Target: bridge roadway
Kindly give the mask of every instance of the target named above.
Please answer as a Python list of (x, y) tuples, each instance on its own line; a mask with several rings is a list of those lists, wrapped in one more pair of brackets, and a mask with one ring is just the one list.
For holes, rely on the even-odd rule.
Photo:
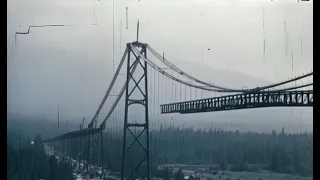
[(313, 106), (313, 90), (303, 90), (299, 91), (271, 91), (257, 92), (238, 94), (218, 97), (189, 101), (173, 103), (160, 105), (162, 114), (171, 113), (181, 113), (179, 114), (192, 113), (206, 112), (215, 111), (221, 111), (241, 109), (257, 108), (276, 107), (304, 107)]
[(91, 135), (99, 133), (101, 130), (101, 128), (95, 128), (91, 129), (85, 128), (87, 129), (83, 129), (79, 130), (66, 133), (50, 139), (43, 141), (43, 143), (45, 143), (55, 141), (67, 139), (82, 137), (89, 135)]

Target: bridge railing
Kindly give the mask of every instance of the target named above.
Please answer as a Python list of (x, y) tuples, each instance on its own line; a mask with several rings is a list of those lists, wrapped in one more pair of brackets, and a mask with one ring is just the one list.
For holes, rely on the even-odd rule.
[(304, 91), (287, 91), (250, 93), (243, 94), (239, 94), (217, 97), (197, 100), (181, 102), (168, 104), (160, 105), (161, 113), (194, 113), (198, 112), (219, 111), (227, 110), (244, 109), (250, 108), (269, 107), (281, 107), (288, 106), (286, 107), (299, 106), (313, 106), (313, 90), (308, 90)]

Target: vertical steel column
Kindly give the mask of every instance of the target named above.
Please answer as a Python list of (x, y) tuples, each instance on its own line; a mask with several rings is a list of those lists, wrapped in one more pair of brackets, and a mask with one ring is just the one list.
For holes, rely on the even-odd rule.
[(75, 160), (77, 157), (77, 153), (78, 155), (77, 151), (78, 147), (77, 149), (77, 137), (74, 137), (73, 140), (73, 156)]
[(102, 174), (102, 179), (104, 179), (104, 163), (103, 148), (103, 129), (102, 127), (100, 132), (102, 133), (100, 133), (101, 147), (101, 160)]
[(89, 134), (85, 137), (87, 137), (88, 145), (87, 143), (86, 153), (86, 157), (87, 165), (86, 163), (87, 175), (89, 171), (89, 166), (90, 156), (89, 158), (90, 153), (90, 149), (91, 141), (90, 143), (91, 139), (90, 134)]
[(71, 147), (70, 152), (70, 156), (73, 160), (74, 158), (74, 137), (71, 137), (70, 141)]
[(70, 146), (71, 146), (70, 142), (70, 138), (67, 138), (65, 142), (66, 142), (66, 156), (69, 157), (70, 157)]
[[(147, 58), (146, 49), (146, 45), (136, 42), (132, 44), (127, 44), (128, 51), (127, 74), (126, 88), (125, 107), (125, 114), (124, 125), (123, 140), (122, 163), (121, 176), (121, 180), (124, 180), (124, 176), (127, 180), (136, 179), (135, 176), (139, 176), (143, 179), (145, 179), (139, 171), (140, 168), (143, 163), (146, 162), (146, 166), (145, 164), (147, 175), (147, 180), (150, 180), (150, 173), (149, 150), (149, 131), (148, 108), (148, 103), (147, 68), (147, 62), (142, 63), (139, 56), (132, 51), (131, 46), (132, 45), (136, 47), (142, 48), (142, 54)], [(125, 170), (126, 166), (126, 161), (129, 148), (132, 149), (132, 145), (136, 143), (139, 145), (145, 154), (144, 158), (134, 167), (131, 172), (127, 175)], [(137, 123), (132, 124), (128, 123), (128, 114), (129, 106), (133, 104), (138, 104), (144, 106), (145, 114), (145, 122), (141, 124)], [(131, 73), (131, 68), (137, 63), (142, 67), (143, 71), (143, 75), (138, 81), (133, 77), (133, 73)], [(139, 91), (143, 97), (143, 99), (132, 99), (135, 97), (131, 97), (132, 92), (137, 89), (139, 89)], [(133, 136), (134, 140), (127, 148), (127, 131)], [(143, 128), (138, 135), (134, 134), (130, 129), (132, 127)], [(146, 137), (146, 147), (139, 141), (139, 137), (144, 134)], [(145, 81), (144, 93), (138, 84), (143, 80)], [(133, 53), (136, 58), (131, 65), (130, 58), (130, 54)], [(131, 79), (134, 83), (133, 89), (129, 90), (129, 83)]]
[(81, 152), (80, 157), (82, 163), (84, 159), (84, 142), (83, 144), (84, 139), (83, 134), (81, 134), (80, 141), (80, 146)]
[[(83, 143), (84, 145), (83, 140), (84, 142), (83, 138), (84, 140), (83, 135), (82, 133), (79, 140), (80, 140), (80, 149), (81, 149), (80, 153), (79, 168), (81, 164), (82, 161), (83, 163), (84, 157), (84, 150), (83, 145), (84, 147)], [(83, 166), (81, 169), (82, 175), (83, 173)]]
[[(149, 154), (150, 156), (149, 147), (149, 122), (148, 105), (148, 92), (147, 69), (148, 65), (146, 61), (145, 60), (144, 66), (145, 66), (144, 70), (145, 78), (145, 119), (146, 123), (145, 127), (147, 132), (146, 134), (147, 138), (147, 153), (146, 151), (147, 157), (147, 179), (150, 180), (150, 163)], [(144, 48), (144, 57), (147, 58), (147, 49), (145, 45)]]
[(91, 135), (89, 133), (88, 128), (87, 131), (86, 136), (87, 140), (87, 144), (85, 152), (86, 152), (86, 160), (87, 162), (86, 164), (87, 174), (89, 169), (90, 153), (90, 147), (92, 143), (91, 142)]

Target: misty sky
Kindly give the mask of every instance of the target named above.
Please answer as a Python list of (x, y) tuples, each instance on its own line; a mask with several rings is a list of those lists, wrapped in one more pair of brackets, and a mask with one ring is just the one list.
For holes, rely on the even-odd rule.
[[(140, 2), (132, 0), (115, 0), (115, 37), (114, 62), (116, 67), (124, 51), (126, 43), (136, 41), (136, 22), (140, 18), (140, 34), (139, 41), (147, 43), (161, 54), (164, 52), (166, 58), (187, 72), (204, 80), (213, 82), (219, 85), (237, 88), (244, 86), (253, 87), (283, 80), (305, 73), (313, 71), (313, 2), (298, 2), (294, 0), (187, 0), (141, 0)], [(8, 4), (8, 33), (7, 37), (8, 57), (8, 102), (8, 112), (14, 112), (44, 115), (55, 120), (58, 102), (62, 108), (61, 113), (64, 118), (81, 122), (81, 117), (92, 118), (111, 80), (113, 74), (112, 45), (113, 36), (112, 31), (112, 0), (95, 0), (28, 0), (24, 1), (10, 0)], [(213, 116), (232, 121), (236, 118), (245, 119), (263, 118), (270, 119), (295, 119), (294, 123), (298, 123), (303, 112), (303, 121), (308, 124), (312, 124), (312, 108), (303, 109), (297, 108), (291, 114), (291, 108), (283, 109), (273, 109), (269, 109), (205, 114), (185, 116), (160, 116), (161, 120), (176, 118), (192, 120), (201, 117), (209, 119)], [(15, 40), (15, 32), (26, 32), (29, 25), (47, 25), (50, 24), (59, 24), (78, 25), (73, 27), (53, 27), (32, 29), (29, 35), (18, 35)], [(157, 110), (152, 110), (156, 120), (160, 103), (168, 103), (174, 95), (170, 92), (172, 96), (159, 98), (164, 102), (154, 101)], [(124, 79), (123, 75), (115, 89), (115, 94), (121, 87)], [(128, 29), (126, 29), (126, 7), (128, 7)], [(264, 38), (266, 43), (265, 49), (265, 59), (263, 59), (263, 44)], [(220, 95), (207, 93), (206, 97)], [(161, 92), (155, 92), (154, 96), (161, 96)], [(285, 23), (288, 39), (286, 44)], [(303, 82), (312, 82), (312, 77)], [(157, 75), (150, 78), (156, 79)], [(116, 111), (121, 114), (122, 110)], [(102, 111), (107, 112), (107, 108)]]

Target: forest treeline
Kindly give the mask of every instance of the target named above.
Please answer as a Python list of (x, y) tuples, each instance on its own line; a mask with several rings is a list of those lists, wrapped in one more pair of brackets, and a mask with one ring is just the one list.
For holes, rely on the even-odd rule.
[[(312, 175), (312, 142), (313, 137), (311, 133), (301, 133), (289, 134), (284, 131), (278, 132), (274, 130), (270, 133), (243, 132), (235, 131), (225, 131), (221, 129), (212, 129), (208, 131), (198, 130), (191, 128), (182, 129), (171, 127), (161, 128), (159, 130), (150, 132), (150, 146), (151, 170), (153, 175), (157, 174), (157, 166), (165, 164), (191, 164), (218, 165), (219, 169), (223, 170), (227, 169), (235, 171), (256, 171), (262, 168), (278, 172), (308, 176)], [(40, 177), (46, 176), (48, 180), (52, 172), (58, 172), (59, 175), (68, 174), (63, 167), (63, 165), (58, 166), (56, 160), (45, 156), (44, 152), (38, 153), (30, 144), (31, 139), (12, 133), (8, 133), (7, 155), (8, 159), (7, 166), (8, 174), (19, 179), (26, 179), (21, 177), (28, 176), (32, 177), (36, 174)], [(122, 133), (115, 130), (112, 132), (107, 129), (104, 134), (103, 140), (104, 144), (103, 152), (104, 156), (104, 166), (111, 170), (121, 172), (122, 146)], [(133, 149), (128, 156), (125, 166), (129, 169), (135, 167), (131, 165), (140, 161), (143, 156), (141, 149), (137, 146), (133, 146)], [(99, 144), (98, 142), (91, 162), (96, 163), (101, 165), (101, 157)], [(71, 150), (73, 158), (79, 158), (79, 146)], [(129, 133), (127, 139), (132, 142), (134, 140)], [(140, 141), (144, 141), (145, 136), (141, 136)], [(141, 174), (147, 173), (142, 171)], [(58, 178), (63, 180), (63, 177)]]
[(43, 147), (39, 142), (41, 142), (41, 137), (37, 136), (33, 140), (34, 144), (31, 144), (31, 138), (26, 137), (22, 134), (17, 134), (11, 131), (12, 132), (8, 132), (7, 143), (7, 180), (33, 180), (37, 179), (60, 180), (69, 180), (73, 178), (71, 169), (68, 163), (64, 162), (58, 162), (54, 156), (46, 156)]
[[(312, 133), (301, 133), (289, 134), (285, 133), (284, 128), (279, 133), (274, 130), (270, 133), (241, 132), (237, 131), (226, 131), (219, 129), (212, 129), (208, 131), (196, 130), (192, 128), (182, 129), (170, 127), (166, 128), (161, 127), (160, 130), (150, 132), (150, 138), (151, 160), (154, 170), (157, 165), (170, 164), (193, 164), (195, 165), (204, 164), (208, 165), (213, 164), (218, 164), (221, 170), (228, 169), (239, 171), (255, 171), (261, 168), (283, 173), (296, 174), (307, 176), (312, 175)], [(122, 147), (122, 137), (121, 133), (116, 134), (107, 133), (104, 138), (107, 145), (106, 150), (105, 163), (113, 170), (120, 171)], [(137, 155), (132, 155), (127, 159), (135, 159)], [(138, 147), (134, 150), (138, 152)], [(144, 142), (142, 137), (141, 142)]]

